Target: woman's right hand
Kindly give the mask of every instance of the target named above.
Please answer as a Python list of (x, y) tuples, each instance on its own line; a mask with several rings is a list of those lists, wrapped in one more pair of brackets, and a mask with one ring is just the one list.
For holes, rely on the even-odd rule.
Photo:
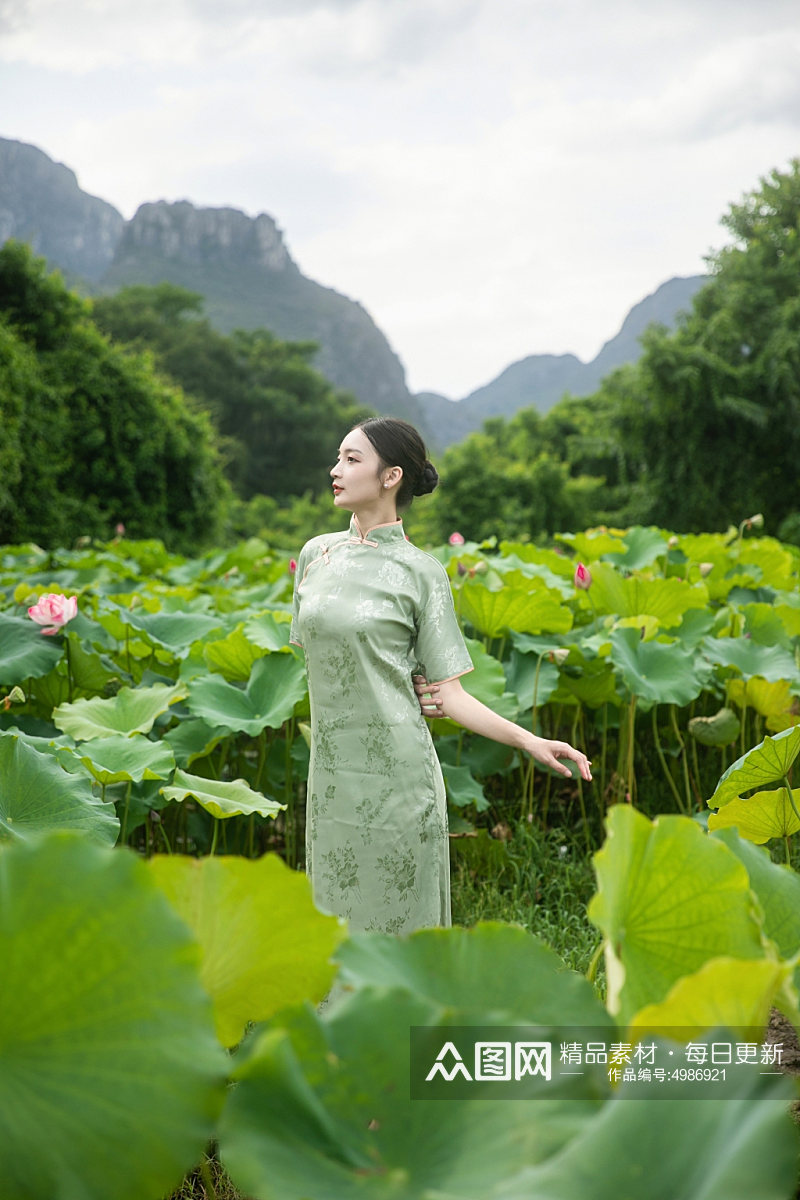
[(441, 716), (442, 701), (437, 684), (429, 684), (423, 675), (414, 675), (412, 679), (422, 715), (430, 719)]

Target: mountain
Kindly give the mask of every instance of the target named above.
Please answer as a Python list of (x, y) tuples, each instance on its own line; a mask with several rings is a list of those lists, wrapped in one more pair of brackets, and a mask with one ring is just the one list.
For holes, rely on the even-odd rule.
[(509, 417), (522, 408), (535, 407), (544, 414), (567, 393), (577, 396), (588, 395), (596, 390), (602, 378), (618, 367), (637, 360), (641, 353), (640, 338), (651, 322), (673, 328), (682, 312), (689, 309), (694, 295), (706, 281), (705, 275), (672, 278), (631, 309), (617, 335), (606, 343), (591, 362), (585, 363), (573, 355), (531, 355), (509, 366), (493, 381), (455, 402), (433, 393), (418, 395), (423, 419), (433, 444), (441, 449), (462, 439), (492, 416)]
[(403, 365), (362, 305), (305, 277), (294, 262), (272, 217), (262, 214), (253, 219), (233, 208), (198, 208), (188, 202), (143, 204), (129, 223), (113, 206), (80, 190), (75, 174), (35, 147), (7, 139), (0, 139), (0, 244), (11, 237), (27, 242), (54, 267), (60, 268), (70, 284), (92, 294), (113, 292), (129, 284), (171, 282), (204, 295), (208, 317), (221, 331), (267, 327), (285, 340), (313, 340), (320, 346), (313, 364), (336, 386), (351, 392), (367, 407), (421, 423), (418, 405), (406, 385)]
[(224, 332), (265, 327), (287, 340), (312, 340), (320, 345), (313, 364), (336, 386), (353, 392), (362, 403), (381, 412), (402, 416), (413, 421), (420, 419), (416, 402), (407, 390), (403, 365), (363, 306), (334, 290), (322, 286), (303, 275), (291, 257), (274, 219), (264, 213), (253, 219), (233, 208), (197, 208), (188, 202), (169, 203), (163, 201), (142, 205), (122, 232), (112, 261), (98, 283), (102, 292), (114, 292), (130, 284), (156, 284), (165, 280), (205, 295), (205, 311), (213, 325)]
[(37, 254), (46, 258), (69, 278), (81, 278), (93, 282), (99, 279), (110, 263), (125, 224), (123, 216), (111, 205), (82, 191), (72, 170), (56, 163), (35, 146), (0, 138), (0, 244), (11, 238), (29, 243)]
[(171, 282), (204, 295), (207, 317), (219, 329), (266, 327), (287, 340), (314, 340), (319, 346), (314, 365), (335, 385), (353, 393), (362, 404), (381, 412), (405, 417), (421, 427), (433, 447), (440, 450), (478, 428), (488, 416), (511, 416), (521, 408), (534, 406), (544, 413), (565, 394), (590, 395), (609, 371), (640, 356), (639, 336), (653, 320), (672, 327), (705, 279), (701, 276), (671, 279), (631, 310), (619, 331), (589, 364), (572, 355), (531, 355), (509, 366), (493, 381), (457, 402), (433, 393), (410, 395), (402, 362), (361, 304), (304, 276), (291, 257), (275, 220), (264, 212), (253, 219), (233, 208), (198, 208), (187, 201), (146, 203), (127, 222), (113, 206), (80, 190), (75, 173), (31, 145), (0, 138), (0, 244), (11, 237), (32, 243), (34, 251), (62, 270), (70, 284), (90, 293), (111, 293), (127, 285)]

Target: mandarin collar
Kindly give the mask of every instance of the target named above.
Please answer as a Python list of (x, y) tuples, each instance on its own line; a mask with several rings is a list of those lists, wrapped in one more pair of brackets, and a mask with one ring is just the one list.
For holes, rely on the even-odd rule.
[(406, 536), (401, 518), (393, 522), (375, 525), (362, 532), (354, 513), (351, 518), (349, 533), (351, 541), (356, 541), (362, 544), (370, 544), (374, 545), (397, 540), (405, 540)]

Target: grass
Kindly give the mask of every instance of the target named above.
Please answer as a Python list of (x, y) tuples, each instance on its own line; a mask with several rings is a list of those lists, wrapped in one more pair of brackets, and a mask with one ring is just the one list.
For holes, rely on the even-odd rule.
[(600, 934), (588, 920), (586, 907), (595, 890), (594, 876), (581, 833), (558, 828), (543, 831), (533, 822), (520, 820), (496, 827), (495, 837), (454, 839), (451, 879), (452, 920), (454, 924), (469, 927), (479, 921), (494, 920), (520, 924), (546, 942), (575, 971), (586, 974), (600, 941)]

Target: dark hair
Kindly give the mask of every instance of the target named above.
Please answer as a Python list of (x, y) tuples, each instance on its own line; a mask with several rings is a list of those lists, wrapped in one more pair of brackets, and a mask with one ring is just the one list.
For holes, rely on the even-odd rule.
[(434, 465), (428, 460), (426, 447), (418, 431), (409, 423), (401, 419), (388, 417), (378, 417), (369, 419), (354, 427), (362, 430), (375, 449), (382, 463), (382, 469), (393, 466), (402, 467), (403, 477), (397, 493), (397, 508), (402, 511), (410, 506), (414, 497), (432, 493), (440, 480)]

